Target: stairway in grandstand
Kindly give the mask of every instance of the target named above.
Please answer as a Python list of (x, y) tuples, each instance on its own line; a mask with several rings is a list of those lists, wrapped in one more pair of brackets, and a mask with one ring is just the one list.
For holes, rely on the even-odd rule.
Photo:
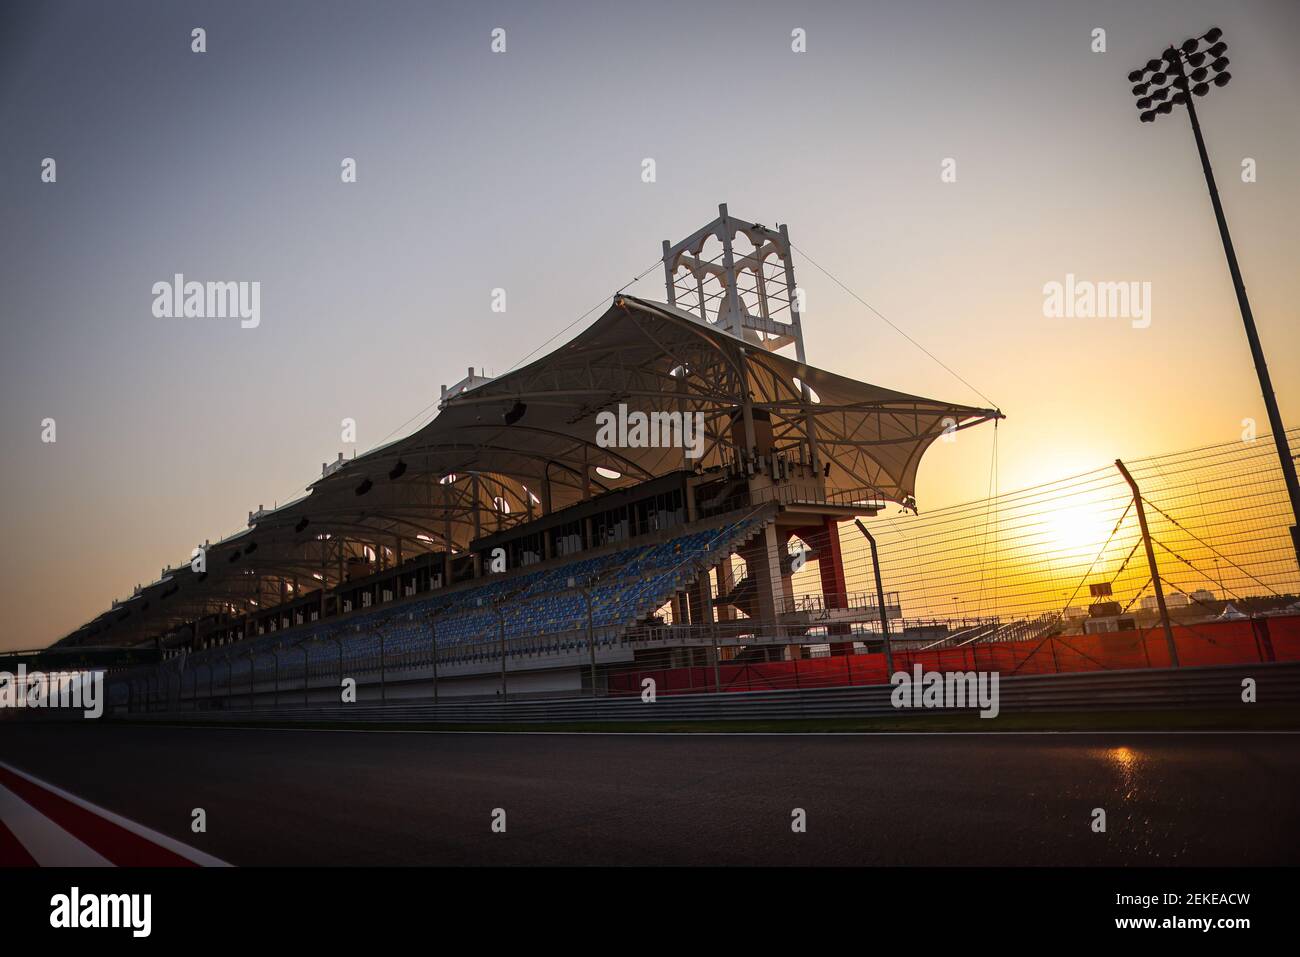
[(262, 636), (250, 641), (196, 652), (184, 659), (182, 683), (186, 695), (207, 684), (209, 668), (216, 668), (219, 682), (249, 682), (251, 668), (259, 681), (277, 672), (284, 681), (302, 677), (304, 664), (344, 661), (357, 670), (378, 669), (381, 650), (390, 667), (409, 655), (428, 652), (433, 628), (440, 654), (460, 658), (495, 657), (503, 627), (507, 642), (526, 638), (531, 653), (559, 651), (583, 638), (587, 625), (587, 602), (580, 589), (585, 586), (591, 597), (592, 625), (599, 645), (614, 643), (623, 632), (645, 619), (694, 582), (702, 570), (718, 563), (761, 529), (763, 520), (748, 518), (647, 545), (637, 545), (536, 570), (489, 580), (392, 607)]
[(924, 646), (918, 650), (931, 650), (959, 648), (977, 644), (1029, 641), (1056, 633), (1061, 627), (1060, 614), (1052, 612), (1043, 614), (1033, 619), (1019, 619), (1005, 623), (997, 621), (984, 622), (964, 628)]
[(1000, 626), (987, 641), (992, 642), (1014, 642), (1035, 640), (1059, 633), (1062, 626), (1061, 615), (1056, 612), (1050, 612), (1033, 619), (1017, 620)]
[(719, 594), (715, 600), (716, 606), (729, 605), (736, 608), (749, 618), (757, 618), (757, 591), (754, 580), (747, 575), (734, 584), (730, 591), (725, 595)]

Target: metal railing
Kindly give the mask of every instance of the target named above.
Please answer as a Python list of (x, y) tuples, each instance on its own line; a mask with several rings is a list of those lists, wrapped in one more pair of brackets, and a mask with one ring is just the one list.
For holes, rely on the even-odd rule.
[(879, 489), (870, 487), (828, 490), (806, 483), (782, 481), (753, 491), (747, 487), (740, 489), (725, 498), (711, 502), (701, 502), (697, 505), (701, 518), (707, 518), (746, 508), (771, 504), (784, 505), (820, 505), (836, 507), (857, 507), (866, 510), (878, 511), (886, 507), (887, 499)]
[[(435, 663), (432, 645), (359, 651), (347, 648), (347, 640), (329, 639), (326, 644), (339, 649), (324, 656), (303, 655), (304, 640), (287, 646), (229, 647), (228, 652), (197, 661), (170, 660), (158, 666), (144, 665), (108, 675), (107, 683), (128, 686), (127, 697), (134, 705), (147, 701), (152, 709), (174, 701), (216, 701), (247, 700), (268, 693), (299, 698), (321, 688), (335, 688), (342, 678), (351, 677), (365, 684), (396, 685), (440, 673), (445, 677), (498, 674), (503, 648), (511, 673), (534, 664), (542, 667), (585, 666), (594, 656), (601, 665), (629, 660), (635, 651), (679, 648), (714, 649), (828, 645), (833, 643), (878, 641), (881, 637), (872, 613), (843, 636), (830, 634), (813, 622), (798, 627), (743, 618), (706, 624), (648, 624), (592, 627), (590, 642), (586, 627), (499, 640), (486, 636), (483, 641), (438, 647)], [(1025, 640), (1038, 634), (1039, 621), (1003, 623), (1000, 619), (891, 619), (892, 638), (898, 650), (956, 648), (972, 641)], [(911, 628), (946, 629), (944, 635), (920, 639), (907, 636)], [(820, 607), (821, 596), (810, 596), (801, 600), (808, 609)], [(830, 652), (805, 651), (810, 658)], [(874, 603), (875, 593), (860, 593)], [(871, 607), (859, 601), (858, 609)]]
[[(810, 594), (784, 597), (778, 604), (778, 613), (785, 615), (797, 613), (822, 614), (837, 611), (859, 611), (877, 615), (879, 611), (879, 599), (875, 592), (853, 592), (845, 594)], [(896, 621), (901, 617), (901, 606), (898, 592), (885, 592), (885, 606), (891, 620)]]
[[(565, 697), (500, 700), (396, 701), (381, 705), (266, 708), (242, 712), (164, 710), (134, 717), (166, 721), (397, 724), (519, 724), (579, 722), (661, 722), (732, 720), (787, 720), (817, 718), (855, 718), (907, 714), (968, 713), (978, 708), (896, 709), (891, 701), (892, 687), (876, 685), (792, 690), (718, 692), (661, 696), (649, 704), (637, 696), (617, 698)], [(1167, 669), (1156, 669), (1003, 677), (999, 684), (999, 713), (1103, 712), (1189, 709), (1248, 710), (1254, 706), (1241, 703), (1242, 682), (1246, 677), (1255, 680), (1260, 700), (1274, 707), (1300, 707), (1300, 661)], [(998, 728), (996, 719), (988, 720), (990, 730)]]

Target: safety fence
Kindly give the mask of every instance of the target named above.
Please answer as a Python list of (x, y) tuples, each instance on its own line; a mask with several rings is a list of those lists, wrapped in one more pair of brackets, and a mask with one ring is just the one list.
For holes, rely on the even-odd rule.
[[(915, 512), (893, 505), (862, 523), (876, 539), (884, 590), (908, 618), (1033, 620), (1046, 613), (1076, 623), (1089, 615), (1093, 601), (1114, 601), (1120, 614), (1137, 616), (1145, 627), (1157, 616), (1155, 588), (1131, 488), (1115, 465), (1109, 465), (1028, 488), (997, 493), (995, 472), (988, 497), (963, 504)], [(1269, 435), (1127, 462), (1127, 466), (1140, 490), (1164, 597), (1173, 618), (1214, 618), (1232, 609), (1249, 614), (1300, 604), (1300, 570), (1287, 528), (1294, 522), (1275, 448)], [(820, 594), (826, 586), (818, 559), (838, 546), (844, 578), (833, 590), (843, 592), (875, 592), (870, 545), (853, 522), (842, 522), (834, 532), (817, 525), (801, 531), (787, 544), (791, 558), (802, 553), (807, 559), (793, 579), (793, 594)], [(1300, 430), (1290, 431), (1291, 446), (1300, 446)]]

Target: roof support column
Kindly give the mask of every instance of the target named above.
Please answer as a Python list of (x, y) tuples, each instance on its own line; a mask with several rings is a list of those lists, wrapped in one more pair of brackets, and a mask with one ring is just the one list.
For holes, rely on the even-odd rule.
[[(716, 572), (718, 584), (718, 593), (722, 596), (730, 596), (735, 587), (735, 575), (731, 557), (729, 554), (716, 567)], [(736, 616), (734, 607), (730, 603), (718, 605), (717, 610), (717, 617), (719, 621), (734, 621)]]
[(756, 437), (754, 425), (752, 401), (748, 378), (747, 350), (742, 346), (739, 350), (740, 358), (739, 384), (743, 427), (745, 443), (744, 458), (746, 462), (750, 461), (755, 454), (756, 446)]
[(342, 538), (338, 538), (338, 572), (337, 585), (335, 591), (335, 615), (342, 615), (343, 603), (342, 593), (344, 581), (344, 543)]
[(786, 582), (783, 573), (782, 555), (784, 551), (774, 525), (766, 523), (762, 531), (742, 554), (747, 566), (747, 575), (754, 584), (758, 628), (769, 636), (777, 636), (779, 629), (779, 616), (787, 604)]
[(444, 540), (445, 546), (443, 560), (442, 588), (451, 585), (452, 551), (453, 546), (452, 537), (451, 508), (452, 491), (450, 483), (443, 485), (444, 510)]
[[(817, 550), (824, 608), (829, 609), (847, 608), (847, 588), (838, 523), (834, 518), (825, 517), (822, 528), (827, 542)], [(853, 655), (854, 649), (850, 627), (845, 624), (830, 624), (827, 629), (832, 656)], [(848, 637), (846, 642), (837, 638)]]
[(696, 626), (713, 624), (713, 603), (712, 584), (710, 569), (706, 566), (698, 571), (697, 580), (688, 587), (687, 594), (690, 624)]
[[(472, 472), (470, 493), (471, 497), (471, 506), (473, 510), (473, 540), (477, 541), (481, 536), (482, 532), (481, 525), (482, 512), (481, 505), (481, 480), (478, 472)], [(479, 578), (482, 574), (482, 566), (481, 557), (477, 550), (471, 548), (470, 552), (473, 578)]]

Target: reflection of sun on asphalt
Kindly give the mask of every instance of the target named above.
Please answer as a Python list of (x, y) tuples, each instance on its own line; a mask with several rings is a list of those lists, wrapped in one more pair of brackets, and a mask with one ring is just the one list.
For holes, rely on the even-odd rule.
[(1140, 753), (1124, 746), (1107, 749), (1103, 754), (1103, 759), (1117, 771), (1123, 784), (1125, 800), (1132, 800), (1136, 795), (1136, 789), (1137, 779), (1143, 759)]

